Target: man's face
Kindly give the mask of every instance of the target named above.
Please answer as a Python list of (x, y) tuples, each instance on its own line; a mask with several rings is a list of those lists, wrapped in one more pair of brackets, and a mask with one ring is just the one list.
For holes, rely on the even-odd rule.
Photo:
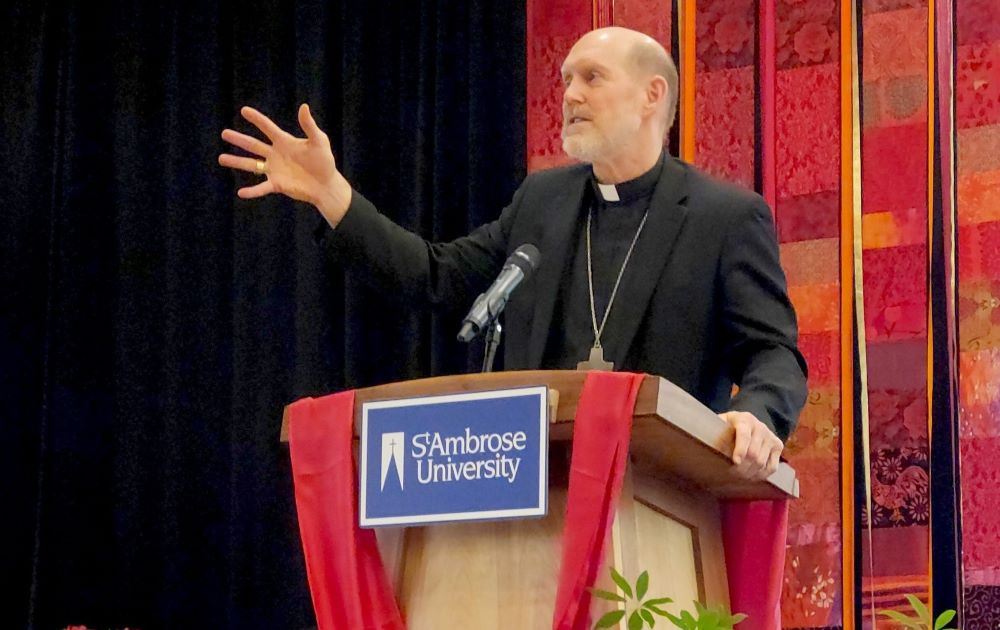
[(628, 68), (624, 46), (607, 35), (593, 33), (583, 37), (573, 48), (562, 66), (562, 76), (564, 85), (562, 138), (564, 151), (573, 158), (586, 162), (607, 160), (627, 150), (638, 134), (642, 120), (642, 88)]

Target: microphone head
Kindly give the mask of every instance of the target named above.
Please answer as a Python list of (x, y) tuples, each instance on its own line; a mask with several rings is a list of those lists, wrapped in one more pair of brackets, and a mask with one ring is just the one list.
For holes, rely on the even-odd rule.
[(533, 273), (540, 266), (541, 260), (541, 256), (540, 252), (536, 246), (527, 242), (518, 247), (508, 258), (507, 264), (512, 264), (520, 268), (526, 278), (530, 277)]

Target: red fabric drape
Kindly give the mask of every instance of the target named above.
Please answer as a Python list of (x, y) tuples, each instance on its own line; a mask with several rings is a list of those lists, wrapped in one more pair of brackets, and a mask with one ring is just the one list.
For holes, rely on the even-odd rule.
[(624, 476), (631, 432), (631, 423), (636, 397), (644, 375), (627, 373), (589, 372), (585, 380), (575, 420), (566, 514), (563, 537), (563, 554), (553, 624), (555, 630), (584, 630), (590, 627), (590, 592), (586, 589), (592, 586), (604, 565), (604, 547), (613, 519)]
[(401, 630), (405, 627), (381, 561), (373, 529), (362, 530), (358, 525), (356, 468), (353, 459), (353, 423), (354, 391), (349, 391), (317, 399), (307, 398), (296, 402), (289, 408), (289, 439), (297, 510), (311, 594), (319, 630)]
[(722, 524), (731, 610), (747, 614), (747, 618), (739, 627), (743, 630), (781, 630), (780, 604), (785, 555), (788, 513), (788, 501), (733, 501), (722, 503)]

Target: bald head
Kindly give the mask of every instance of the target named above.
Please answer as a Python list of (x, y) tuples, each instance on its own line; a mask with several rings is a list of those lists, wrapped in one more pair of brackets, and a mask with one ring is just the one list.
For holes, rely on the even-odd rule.
[(672, 124), (677, 101), (677, 72), (667, 52), (649, 36), (624, 28), (613, 27), (595, 30), (581, 37), (572, 48), (563, 63), (561, 71), (563, 82), (563, 149), (571, 157), (592, 164), (595, 176), (603, 183), (618, 183), (638, 176), (650, 169), (662, 155), (665, 135)]
[(672, 127), (676, 117), (679, 91), (679, 83), (678, 72), (670, 54), (655, 39), (641, 32), (621, 27), (614, 26), (596, 29), (583, 35), (574, 46), (570, 54), (577, 49), (599, 49), (601, 53), (613, 56), (625, 66), (637, 81), (643, 83), (660, 76), (667, 83), (667, 93), (662, 112), (662, 120), (665, 133)]

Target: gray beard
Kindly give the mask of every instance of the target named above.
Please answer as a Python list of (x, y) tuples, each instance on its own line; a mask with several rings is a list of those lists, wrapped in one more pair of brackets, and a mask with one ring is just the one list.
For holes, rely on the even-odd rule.
[(591, 142), (579, 137), (564, 137), (562, 143), (563, 151), (570, 157), (583, 162), (592, 163), (602, 155), (604, 147), (602, 142)]

